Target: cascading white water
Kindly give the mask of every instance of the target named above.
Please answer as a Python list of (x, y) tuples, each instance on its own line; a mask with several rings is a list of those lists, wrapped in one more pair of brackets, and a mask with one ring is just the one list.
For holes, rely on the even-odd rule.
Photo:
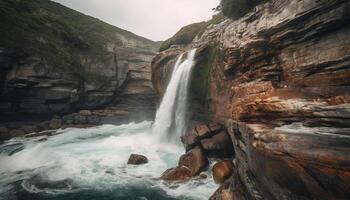
[[(135, 123), (120, 126), (106, 125), (85, 129), (72, 128), (63, 130), (57, 130), (53, 136), (47, 136), (40, 134), (35, 134), (30, 137), (15, 138), (0, 144), (0, 199), (27, 199), (50, 200), (72, 199), (87, 200), (101, 199), (112, 200), (116, 199), (125, 200), (134, 199), (195, 200), (206, 199), (215, 191), (216, 187), (210, 172), (203, 172), (209, 177), (205, 179), (192, 179), (185, 183), (167, 184), (158, 179), (162, 172), (177, 164), (179, 156), (184, 153), (183, 146), (176, 144), (170, 144), (159, 140), (159, 135), (166, 136), (170, 134), (172, 141), (180, 141), (178, 137), (183, 131), (185, 127), (186, 113), (187, 91), (196, 49), (187, 54), (187, 59), (183, 61), (184, 54), (179, 57), (173, 71), (172, 77), (156, 117), (156, 121), (151, 130), (151, 122)], [(138, 166), (126, 165), (129, 155), (133, 153), (139, 153), (148, 157), (149, 163)]]
[(179, 138), (184, 132), (186, 127), (186, 113), (187, 109), (188, 89), (192, 68), (194, 64), (194, 60), (196, 49), (193, 49), (187, 53), (187, 60), (182, 61), (184, 55), (182, 53), (179, 57), (174, 67), (171, 79), (168, 85), (161, 103), (156, 115), (155, 122), (154, 121), (152, 132), (162, 138), (172, 142), (176, 142), (180, 141)]

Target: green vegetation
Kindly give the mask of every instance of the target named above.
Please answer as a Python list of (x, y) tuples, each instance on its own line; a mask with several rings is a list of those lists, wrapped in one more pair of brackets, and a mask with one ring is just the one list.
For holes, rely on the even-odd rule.
[[(93, 55), (92, 57), (97, 59), (107, 55), (106, 44), (111, 43), (117, 45), (123, 45), (116, 35), (117, 33), (127, 38), (135, 39), (143, 42), (147, 44), (153, 44), (153, 42), (129, 32), (103, 22), (97, 19), (80, 13), (54, 2), (47, 0), (0, 0), (0, 22), (1, 26), (0, 33), (0, 48), (12, 62), (11, 63), (17, 62), (30, 61), (35, 64), (35, 70), (39, 71), (44, 68), (45, 70), (56, 69), (67, 71), (80, 78), (91, 80), (91, 76), (81, 65), (81, 61), (84, 55)], [(94, 79), (100, 77), (93, 77)]]
[(221, 22), (225, 19), (225, 16), (235, 18), (240, 18), (248, 12), (255, 6), (259, 4), (266, 2), (270, 0), (221, 0), (220, 4), (215, 10), (219, 12), (211, 18), (213, 19), (206, 22), (195, 23), (184, 27), (179, 31), (172, 37), (161, 44), (159, 51), (163, 51), (169, 48), (173, 45), (182, 45), (191, 43), (196, 36), (203, 34), (205, 30), (209, 25), (213, 24), (217, 24)]
[(196, 36), (199, 35), (203, 34), (203, 33), (208, 26), (212, 24), (217, 24), (223, 21), (224, 17), (222, 13), (220, 12), (212, 17), (212, 19), (206, 22), (203, 22), (191, 24), (186, 26), (182, 28), (172, 37), (161, 44), (159, 51), (163, 51), (169, 48), (173, 45), (182, 45), (191, 43)]
[(195, 37), (204, 27), (206, 23), (204, 22), (199, 22), (201, 23), (196, 23), (188, 25), (180, 29), (174, 36), (167, 40), (162, 43), (160, 47), (160, 51), (163, 51), (169, 48), (173, 45), (177, 45), (186, 44), (190, 43)]
[(248, 12), (255, 6), (261, 3), (264, 3), (268, 1), (269, 0), (221, 0), (220, 6), (216, 9), (218, 10), (222, 10), (223, 14), (226, 16), (235, 18), (239, 18), (246, 14)]
[(193, 70), (192, 75), (192, 77), (190, 89), (191, 98), (196, 100), (198, 102), (205, 102), (207, 95), (208, 97), (209, 83), (209, 74), (214, 62), (215, 57), (217, 53), (217, 50), (215, 46), (208, 46), (207, 48), (200, 53), (199, 58), (196, 65)]

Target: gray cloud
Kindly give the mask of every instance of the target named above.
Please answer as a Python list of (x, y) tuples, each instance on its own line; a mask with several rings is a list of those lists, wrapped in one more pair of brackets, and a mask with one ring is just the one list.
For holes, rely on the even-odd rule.
[(220, 0), (53, 0), (85, 14), (93, 16), (113, 25), (133, 32), (137, 34), (153, 40), (164, 40), (170, 37), (178, 31), (182, 27), (191, 23), (198, 22), (210, 19), (213, 13), (211, 9), (217, 6)]

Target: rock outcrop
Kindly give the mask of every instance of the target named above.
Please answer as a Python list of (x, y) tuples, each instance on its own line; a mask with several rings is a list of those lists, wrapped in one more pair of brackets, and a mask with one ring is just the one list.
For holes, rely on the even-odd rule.
[[(350, 96), (350, 2), (343, 0), (272, 0), (268, 3), (259, 5), (251, 12), (237, 20), (228, 19), (217, 25), (209, 27), (202, 35), (185, 48), (170, 49), (159, 54), (153, 61), (153, 83), (158, 93), (162, 94), (169, 67), (179, 53), (197, 47), (197, 63), (194, 70), (191, 90), (193, 119), (199, 120), (204, 116), (218, 123), (225, 124), (233, 143), (235, 154), (235, 171), (231, 182), (225, 183), (224, 190), (235, 199), (347, 199), (350, 194)], [(196, 141), (192, 140), (185, 141), (186, 146)], [(221, 199), (219, 190), (215, 199)], [(205, 87), (199, 87), (198, 80)]]
[(21, 115), (27, 114), (32, 115), (42, 115), (64, 114), (83, 109), (94, 109), (103, 107), (107, 105), (117, 105), (137, 111), (141, 109), (148, 111), (153, 109), (155, 94), (152, 87), (151, 78), (150, 61), (157, 51), (159, 44), (136, 35), (130, 32), (123, 30), (50, 1), (43, 0), (23, 1), (2, 0), (0, 16), (1, 21), (0, 40), (0, 111), (2, 118), (13, 115), (18, 119)]
[(130, 156), (127, 163), (129, 165), (139, 165), (148, 163), (148, 158), (145, 156), (137, 154), (134, 154), (130, 155)]

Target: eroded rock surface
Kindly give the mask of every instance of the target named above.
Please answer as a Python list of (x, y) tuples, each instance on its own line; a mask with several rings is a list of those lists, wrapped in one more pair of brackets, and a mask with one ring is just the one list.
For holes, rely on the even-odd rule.
[[(233, 143), (235, 154), (235, 171), (233, 180), (226, 189), (234, 193), (235, 199), (346, 199), (350, 194), (350, 153), (350, 97), (350, 2), (343, 0), (274, 0), (257, 6), (254, 10), (238, 20), (228, 19), (218, 25), (211, 27), (191, 44), (185, 48), (165, 51), (153, 60), (153, 82), (157, 90), (161, 95), (166, 69), (179, 52), (183, 52), (194, 47), (198, 48), (196, 57), (197, 61), (193, 76), (194, 81), (199, 77), (197, 73), (207, 69), (205, 63), (210, 63), (210, 69), (202, 84), (208, 79), (207, 95), (191, 99), (193, 118), (198, 119), (198, 113), (203, 113), (213, 121), (225, 124)], [(183, 139), (186, 146), (197, 143), (195, 131), (190, 138)], [(191, 88), (191, 92), (196, 97), (202, 88)]]
[[(6, 11), (1, 12), (0, 16), (3, 27), (0, 32), (0, 111), (0, 122), (7, 121), (8, 116), (14, 116), (17, 120), (22, 114), (39, 115), (67, 114), (82, 109), (99, 109), (108, 105), (120, 105), (137, 111), (142, 110), (148, 111), (154, 109), (155, 94), (152, 89), (150, 63), (152, 58), (158, 50), (158, 43), (146, 39), (93, 18), (67, 8), (56, 3), (39, 0), (27, 1), (21, 0), (16, 2), (10, 1), (3, 1), (1, 5)], [(41, 17), (37, 17), (39, 12)]]

